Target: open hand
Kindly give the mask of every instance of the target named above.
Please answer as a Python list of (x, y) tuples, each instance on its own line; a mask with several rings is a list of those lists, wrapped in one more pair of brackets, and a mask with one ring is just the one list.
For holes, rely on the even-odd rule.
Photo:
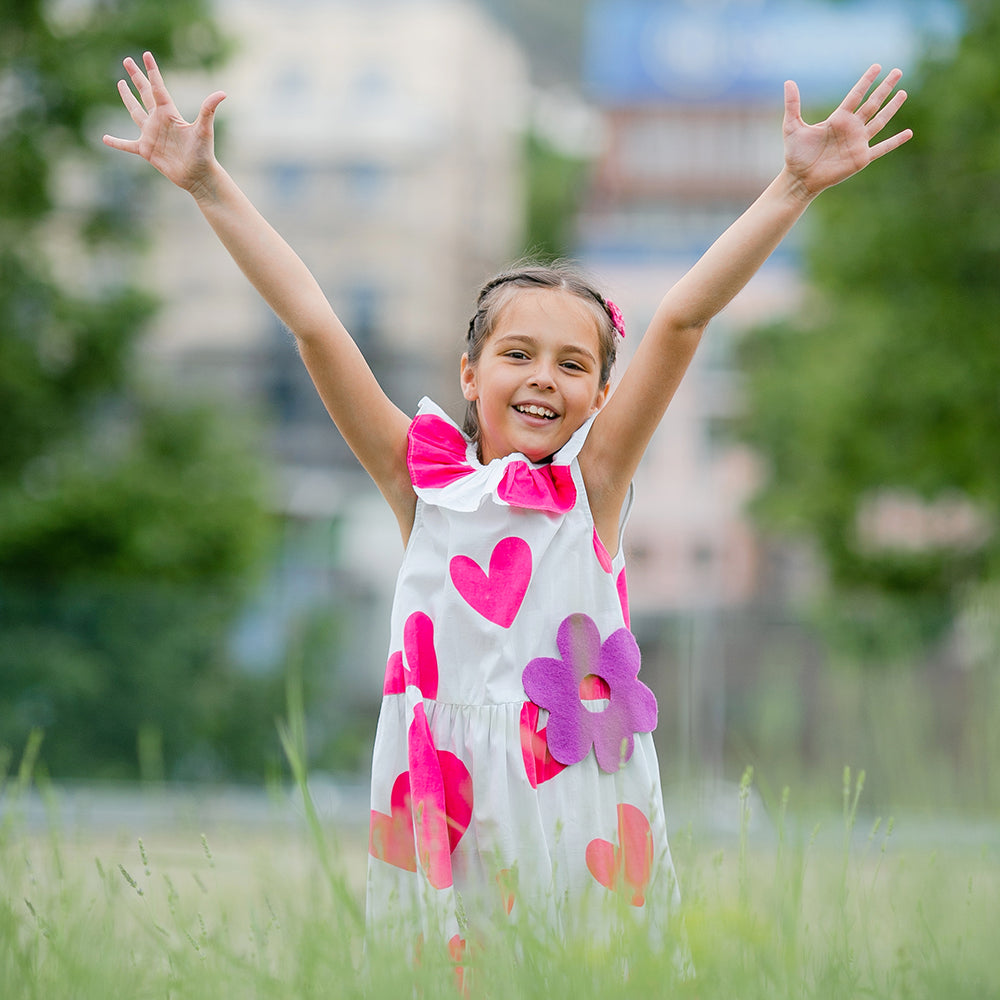
[(897, 148), (912, 137), (912, 130), (906, 129), (873, 145), (872, 141), (889, 123), (906, 99), (906, 92), (901, 90), (892, 93), (903, 72), (893, 68), (869, 96), (869, 91), (881, 72), (881, 67), (876, 63), (865, 73), (839, 106), (825, 121), (810, 126), (801, 118), (801, 103), (797, 85), (791, 81), (785, 83), (785, 113), (783, 125), (786, 167), (811, 196), (852, 176), (874, 160)]
[(206, 98), (195, 121), (191, 123), (182, 118), (165, 86), (158, 67), (151, 53), (143, 54), (144, 72), (131, 57), (125, 59), (123, 65), (138, 96), (138, 100), (126, 80), (119, 81), (118, 89), (127, 110), (140, 131), (139, 139), (128, 140), (105, 135), (102, 141), (110, 147), (141, 156), (179, 187), (193, 192), (205, 182), (215, 161), (213, 124), (215, 111), (226, 95), (219, 90)]

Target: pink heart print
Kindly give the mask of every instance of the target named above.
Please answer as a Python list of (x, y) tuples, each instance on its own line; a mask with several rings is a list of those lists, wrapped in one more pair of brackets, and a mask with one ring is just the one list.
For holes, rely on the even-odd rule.
[(520, 537), (510, 536), (500, 540), (492, 551), (487, 573), (469, 556), (461, 555), (453, 557), (449, 566), (451, 578), (456, 588), (466, 602), (482, 616), (504, 628), (511, 626), (523, 602), (531, 577), (532, 559), (530, 545)]
[(408, 756), (417, 859), (431, 886), (440, 889), (454, 884), (450, 856), (471, 822), (473, 803), (473, 787), (471, 775), (463, 762), (454, 753), (436, 749), (423, 702), (414, 707), (413, 720), (408, 732)]
[(553, 759), (548, 747), (546, 726), (539, 728), (539, 707), (530, 701), (523, 704), (520, 715), (520, 736), (523, 760), (527, 777), (532, 789), (553, 778), (567, 766)]
[(415, 872), (416, 864), (410, 796), (409, 771), (398, 775), (393, 785), (390, 797), (390, 813), (386, 814), (371, 810), (369, 852), (372, 856), (405, 870)]
[(396, 651), (391, 654), (387, 663), (383, 689), (383, 695), (402, 694), (408, 685), (415, 685), (425, 698), (433, 699), (437, 697), (439, 676), (434, 640), (434, 623), (424, 612), (415, 612), (409, 616), (404, 625), (404, 651)]
[(517, 882), (516, 873), (513, 869), (505, 868), (497, 872), (496, 877), (496, 881), (501, 893), (501, 903), (506, 914), (510, 915), (516, 902), (517, 888)]
[(382, 695), (401, 694), (405, 692), (405, 671), (402, 651), (397, 650), (391, 654), (387, 662)]
[[(390, 796), (390, 814), (385, 814), (372, 809), (370, 817), (369, 853), (374, 857), (407, 871), (415, 872), (417, 868), (417, 855), (414, 831), (413, 799), (410, 787), (410, 771), (397, 775)], [(455, 755), (447, 751), (438, 751), (437, 756), (444, 787), (445, 815), (443, 819), (447, 832), (439, 848), (451, 854), (469, 826), (472, 810), (471, 777), (463, 762)], [(444, 868), (450, 873), (450, 864), (438, 857), (432, 865), (427, 857), (424, 863), (431, 868), (432, 884), (440, 881), (436, 873)]]
[(636, 807), (622, 803), (617, 806), (619, 847), (599, 837), (588, 844), (585, 855), (587, 867), (596, 880), (611, 891), (621, 893), (627, 897), (631, 905), (639, 907), (645, 903), (645, 892), (650, 883), (654, 853), (650, 824), (645, 815)]

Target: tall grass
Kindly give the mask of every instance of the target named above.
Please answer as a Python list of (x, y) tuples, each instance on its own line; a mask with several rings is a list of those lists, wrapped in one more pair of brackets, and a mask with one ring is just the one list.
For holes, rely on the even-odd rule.
[(34, 740), (0, 794), (0, 998), (272, 998), (460, 996), (511, 997), (671, 996), (746, 998), (986, 998), (1000, 995), (1000, 876), (996, 841), (974, 848), (924, 846), (888, 821), (858, 827), (864, 775), (844, 771), (842, 816), (834, 824), (807, 824), (791, 815), (787, 789), (766, 825), (753, 822), (753, 775), (747, 772), (738, 792), (741, 821), (737, 838), (706, 841), (690, 830), (674, 833), (673, 846), (685, 901), (675, 932), (691, 956), (694, 974), (670, 958), (672, 952), (635, 937), (622, 937), (612, 947), (542, 935), (501, 937), (455, 964), (446, 949), (425, 945), (418, 965), (405, 958), (410, 941), (365, 948), (360, 905), (364, 845), (359, 834), (333, 837), (310, 804), (301, 760), (302, 722), (293, 713), (282, 734), (307, 804), (305, 829), (289, 833), (155, 831), (132, 843), (59, 830), (57, 815), (46, 832), (32, 832), (20, 815), (38, 745)]

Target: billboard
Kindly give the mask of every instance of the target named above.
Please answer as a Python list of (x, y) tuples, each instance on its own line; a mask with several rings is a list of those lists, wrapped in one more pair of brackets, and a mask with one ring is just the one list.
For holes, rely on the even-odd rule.
[(957, 4), (948, 0), (656, 0), (593, 0), (588, 13), (583, 64), (584, 84), (591, 99), (604, 103), (676, 102), (680, 103), (781, 101), (783, 81), (796, 79), (807, 102), (837, 100), (873, 61), (913, 71), (927, 44), (950, 44), (961, 30), (961, 13)]

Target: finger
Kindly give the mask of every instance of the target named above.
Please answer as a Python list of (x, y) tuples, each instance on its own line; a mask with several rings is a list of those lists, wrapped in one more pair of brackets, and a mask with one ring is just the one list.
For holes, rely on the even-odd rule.
[(210, 95), (203, 101), (198, 118), (199, 124), (210, 124), (218, 107), (227, 96), (224, 91), (217, 91)]
[(868, 123), (868, 130), (869, 138), (876, 136), (889, 122), (903, 105), (907, 98), (907, 92), (901, 90), (896, 92), (888, 103), (872, 117)]
[(868, 98), (857, 111), (858, 115), (867, 121), (874, 117), (902, 77), (902, 71), (897, 68), (892, 70), (875, 90), (870, 94)]
[(802, 122), (801, 113), (801, 102), (800, 93), (796, 83), (791, 80), (787, 80), (784, 86), (785, 110), (785, 123), (786, 127), (793, 124), (797, 124)]
[(840, 107), (854, 113), (861, 105), (872, 84), (881, 72), (881, 64), (873, 64), (862, 76), (841, 102)]
[(126, 80), (120, 80), (117, 85), (118, 91), (125, 107), (133, 121), (137, 126), (141, 127), (148, 115), (142, 106), (133, 94)]
[(159, 69), (151, 52), (147, 51), (142, 55), (155, 101), (159, 105), (171, 104), (172, 100), (166, 87)]
[(128, 140), (115, 137), (105, 134), (102, 139), (103, 143), (111, 148), (134, 154), (138, 154), (139, 150), (139, 144), (137, 140)]
[(870, 147), (871, 160), (874, 160), (894, 150), (912, 138), (913, 134), (912, 129), (905, 129), (899, 133), (880, 142)]
[(152, 111), (155, 105), (150, 85), (146, 77), (140, 68), (131, 57), (127, 57), (122, 63), (147, 112)]

